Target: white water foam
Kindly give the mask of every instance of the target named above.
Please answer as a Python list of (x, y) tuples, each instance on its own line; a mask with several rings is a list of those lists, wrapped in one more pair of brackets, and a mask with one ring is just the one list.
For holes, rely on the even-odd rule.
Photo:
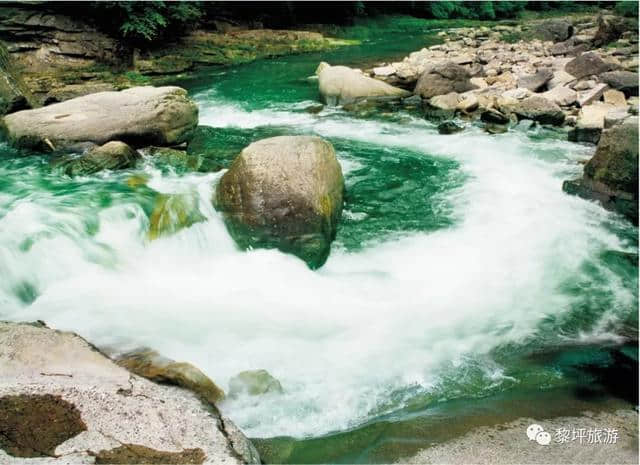
[[(455, 136), (440, 136), (425, 122), (413, 119), (407, 124), (359, 120), (332, 111), (318, 116), (278, 109), (249, 112), (228, 102), (216, 101), (202, 107), (202, 124), (251, 128), (267, 124), (290, 125), (295, 132), (316, 133), (324, 137), (357, 140), (392, 149), (403, 148), (458, 161), (469, 177), (462, 189), (449, 193), (460, 221), (455, 227), (389, 241), (354, 253), (335, 251), (321, 270), (312, 272), (300, 260), (273, 250), (238, 251), (209, 202), (216, 175), (193, 175), (178, 177), (151, 170), (150, 187), (162, 192), (198, 192), (207, 221), (150, 243), (146, 240), (147, 218), (137, 204), (114, 205), (99, 212), (99, 234), (89, 239), (74, 216), (34, 202), (15, 207), (0, 221), (3, 268), (12, 282), (35, 273), (40, 295), (32, 305), (9, 312), (15, 320), (43, 319), (54, 327), (74, 330), (100, 345), (126, 346), (148, 345), (173, 358), (193, 362), (225, 389), (231, 376), (247, 369), (266, 369), (281, 381), (286, 393), (258, 398), (242, 397), (222, 403), (222, 409), (250, 436), (315, 436), (355, 426), (400, 405), (391, 401), (393, 393), (414, 385), (425, 391), (437, 386), (442, 365), (460, 366), (469, 355), (481, 357), (499, 344), (527, 339), (547, 316), (565, 313), (573, 300), (559, 289), (565, 280), (581, 273), (580, 266), (604, 249), (624, 249), (618, 238), (601, 227), (603, 222), (617, 219), (596, 205), (561, 193), (562, 174), (578, 171), (570, 161), (591, 151), (560, 141), (533, 142), (519, 132), (492, 137), (471, 129)], [(27, 229), (49, 229), (50, 237), (25, 254), (19, 252), (14, 239)], [(492, 387), (506, 378), (501, 367), (488, 363), (485, 382)], [(353, 152), (342, 163), (367, 163)], [(622, 284), (615, 293), (622, 302), (630, 296)]]

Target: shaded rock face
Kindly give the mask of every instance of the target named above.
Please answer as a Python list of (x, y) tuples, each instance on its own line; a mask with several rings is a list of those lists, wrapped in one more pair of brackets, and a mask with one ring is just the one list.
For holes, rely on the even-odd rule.
[(625, 18), (616, 16), (606, 15), (608, 16), (599, 15), (597, 19), (598, 28), (593, 40), (594, 44), (598, 46), (604, 45), (617, 40), (621, 37), (624, 32), (631, 31), (635, 31), (637, 27), (637, 22), (635, 26), (634, 26), (633, 22)]
[(445, 62), (431, 67), (425, 70), (418, 80), (413, 94), (419, 95), (424, 98), (429, 98), (440, 95), (448, 94), (452, 92), (462, 93), (476, 88), (470, 81), (471, 76), (465, 68), (452, 62)]
[(624, 71), (621, 70), (617, 71), (606, 72), (601, 74), (600, 79), (611, 87), (621, 91), (628, 97), (638, 95), (638, 88), (639, 74), (636, 72)]
[(603, 132), (594, 156), (585, 166), (583, 178), (577, 180), (567, 181), (563, 184), (563, 190), (568, 193), (578, 195), (585, 198), (599, 200), (605, 207), (619, 212), (627, 217), (636, 224), (638, 223), (638, 117), (633, 117)]
[(533, 28), (534, 37), (538, 38), (545, 41), (562, 42), (570, 38), (573, 34), (573, 27), (569, 22), (562, 20), (556, 20), (555, 19), (541, 22)]
[(342, 209), (344, 182), (341, 169), (331, 144), (319, 137), (303, 136), (281, 136), (261, 140), (246, 147), (235, 160), (218, 184), (214, 204), (223, 212), (227, 226), (232, 236), (242, 248), (255, 247), (277, 248), (302, 258), (313, 268), (321, 266), (328, 258), (331, 242), (335, 236)]
[(35, 101), (18, 73), (14, 70), (13, 61), (8, 51), (2, 43), (0, 43), (0, 116), (6, 114), (25, 109), (31, 108), (35, 105)]
[(129, 168), (135, 165), (136, 161), (141, 158), (139, 153), (123, 142), (117, 141), (111, 141), (99, 147), (92, 148), (83, 156), (70, 160), (66, 165), (64, 169), (65, 173), (71, 176), (92, 174), (107, 169), (112, 170)]
[(47, 151), (53, 149), (69, 148), (88, 143), (100, 145), (113, 140), (121, 140), (135, 147), (154, 145), (170, 145), (182, 142), (184, 138), (198, 123), (198, 110), (196, 104), (188, 98), (185, 90), (178, 87), (157, 87), (146, 86), (133, 88), (117, 92), (103, 92), (92, 94), (33, 110), (22, 111), (5, 116), (3, 121), (4, 129), (10, 142), (19, 147)]
[(353, 69), (343, 66), (331, 66), (324, 62), (319, 65), (317, 72), (318, 77), (319, 91), (323, 102), (329, 105), (341, 105), (355, 102), (359, 100), (370, 99), (398, 99), (409, 96), (411, 93), (403, 89), (397, 88), (378, 80), (368, 77)]
[(565, 66), (565, 71), (576, 78), (580, 79), (587, 76), (600, 74), (610, 70), (611, 68), (611, 64), (603, 61), (597, 53), (593, 52), (586, 52), (569, 61)]
[(251, 396), (255, 396), (273, 393), (283, 393), (283, 389), (279, 381), (268, 372), (263, 370), (256, 370), (244, 371), (233, 377), (229, 383), (229, 397), (236, 397), (242, 394), (246, 394)]
[(21, 324), (0, 322), (0, 371), (2, 378), (0, 385), (0, 464), (24, 464), (24, 457), (47, 457), (47, 464), (116, 463), (259, 463), (259, 459), (252, 445), (232, 423), (220, 415), (216, 408), (193, 393), (180, 387), (161, 385), (140, 377), (117, 365), (77, 335), (53, 330), (41, 324)]
[(465, 128), (461, 126), (452, 121), (446, 121), (440, 124), (439, 124), (437, 129), (440, 134), (444, 134), (447, 135), (456, 133), (461, 131)]

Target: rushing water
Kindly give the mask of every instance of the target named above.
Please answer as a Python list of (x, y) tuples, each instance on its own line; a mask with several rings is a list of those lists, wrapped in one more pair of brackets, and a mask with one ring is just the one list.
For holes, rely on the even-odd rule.
[[(357, 65), (379, 56), (395, 56), (419, 48), (428, 38), (414, 32), (402, 42), (395, 30), (347, 50), (262, 61), (238, 67), (210, 71), (189, 84), (200, 108), (200, 123), (219, 128), (211, 143), (224, 166), (245, 144), (275, 134), (317, 134), (332, 141), (345, 174), (347, 194), (341, 225), (328, 262), (313, 272), (302, 261), (274, 250), (238, 251), (209, 199), (222, 172), (181, 172), (147, 159), (135, 169), (70, 179), (51, 168), (47, 156), (21, 154), (3, 144), (0, 153), (0, 317), (18, 320), (42, 319), (53, 327), (74, 330), (101, 346), (117, 351), (145, 344), (172, 358), (192, 362), (223, 387), (241, 370), (265, 368), (282, 382), (284, 394), (226, 400), (220, 407), (251, 437), (275, 437), (314, 438), (341, 431), (362, 431), (338, 454), (297, 455), (295, 461), (360, 460), (374, 439), (362, 439), (377, 421), (403, 421), (434, 409), (451, 419), (461, 404), (497, 395), (516, 396), (592, 382), (573, 378), (566, 357), (591, 363), (602, 354), (601, 349), (637, 339), (637, 229), (613, 213), (561, 191), (562, 180), (578, 175), (594, 147), (568, 143), (564, 135), (549, 130), (520, 128), (492, 137), (473, 125), (457, 135), (438, 135), (434, 125), (418, 115), (398, 110), (361, 116), (330, 108), (314, 115), (304, 110), (317, 100), (316, 82), (309, 78), (320, 60)], [(148, 239), (149, 215), (158, 194), (181, 193), (194, 197), (205, 221), (154, 241)], [(281, 443), (265, 441), (265, 452)], [(146, 187), (130, 180), (147, 178)]]

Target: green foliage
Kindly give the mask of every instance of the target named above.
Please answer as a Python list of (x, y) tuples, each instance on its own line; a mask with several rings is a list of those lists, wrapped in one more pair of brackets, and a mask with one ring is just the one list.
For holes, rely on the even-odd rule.
[(616, 3), (615, 8), (615, 12), (619, 15), (627, 17), (636, 18), (638, 17), (638, 2), (635, 0), (630, 1), (621, 1)]
[(159, 1), (143, 2), (125, 1), (121, 2), (113, 1), (94, 2), (93, 6), (96, 14), (95, 19), (100, 24), (104, 20), (109, 22), (102, 25), (124, 38), (134, 42), (149, 43), (168, 36), (178, 36), (188, 27), (196, 23), (202, 17), (202, 10), (198, 2), (169, 2)]

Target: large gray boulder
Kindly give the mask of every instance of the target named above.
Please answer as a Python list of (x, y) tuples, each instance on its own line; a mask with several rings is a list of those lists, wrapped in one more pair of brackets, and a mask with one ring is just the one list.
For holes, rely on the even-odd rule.
[(448, 94), (452, 92), (463, 93), (476, 88), (470, 81), (471, 76), (465, 68), (452, 62), (444, 62), (428, 67), (419, 78), (413, 94), (419, 95), (423, 98), (429, 98), (440, 95)]
[(557, 104), (550, 100), (539, 95), (533, 95), (524, 99), (520, 100), (511, 99), (499, 105), (500, 111), (507, 113), (513, 113), (520, 119), (528, 119), (537, 121), (543, 124), (559, 125), (563, 123), (565, 118), (565, 114)]
[(595, 52), (586, 52), (579, 55), (570, 61), (565, 65), (565, 71), (576, 78), (580, 79), (587, 76), (600, 74), (612, 69), (612, 65), (606, 62)]
[(600, 75), (600, 79), (611, 87), (621, 91), (628, 97), (638, 95), (638, 88), (639, 74), (636, 72), (618, 70), (618, 71), (605, 72)]
[(17, 464), (32, 462), (54, 464), (119, 463), (224, 463), (229, 464), (260, 463), (258, 454), (247, 438), (206, 399), (182, 387), (157, 384), (130, 372), (116, 364), (76, 334), (52, 330), (41, 324), (21, 324), (0, 322), (0, 371), (2, 378), (0, 385), (0, 464)]
[(182, 142), (188, 133), (198, 124), (198, 110), (196, 104), (187, 96), (187, 92), (182, 88), (169, 86), (161, 87), (144, 86), (132, 88), (118, 92), (101, 92), (76, 98), (41, 108), (22, 111), (5, 116), (3, 120), (4, 129), (10, 142), (16, 146), (45, 151), (72, 148), (89, 144), (101, 145), (112, 140), (123, 141), (135, 147), (154, 145), (170, 145)]
[(321, 138), (312, 136), (280, 136), (261, 140), (250, 145), (243, 150), (219, 182), (214, 202), (217, 208), (223, 212), (228, 229), (238, 244), (243, 248), (254, 247), (276, 248), (299, 256), (313, 268), (321, 266), (328, 258), (331, 242), (335, 236), (342, 209), (344, 182), (341, 169), (331, 144)]
[(541, 22), (533, 27), (533, 37), (546, 41), (561, 42), (570, 38), (573, 34), (574, 30), (572, 25), (565, 20), (554, 19)]
[(410, 92), (390, 85), (381, 81), (366, 76), (356, 70), (343, 66), (331, 66), (323, 61), (318, 67), (316, 74), (318, 75), (319, 91), (323, 102), (330, 105), (339, 105), (351, 103), (363, 100), (375, 100), (398, 99), (409, 96)]
[(584, 198), (598, 200), (607, 208), (620, 212), (637, 225), (638, 221), (638, 117), (630, 117), (622, 123), (605, 130), (601, 136), (594, 157), (585, 165), (583, 177), (577, 180), (565, 181), (563, 185), (563, 190), (568, 193), (578, 195)]

